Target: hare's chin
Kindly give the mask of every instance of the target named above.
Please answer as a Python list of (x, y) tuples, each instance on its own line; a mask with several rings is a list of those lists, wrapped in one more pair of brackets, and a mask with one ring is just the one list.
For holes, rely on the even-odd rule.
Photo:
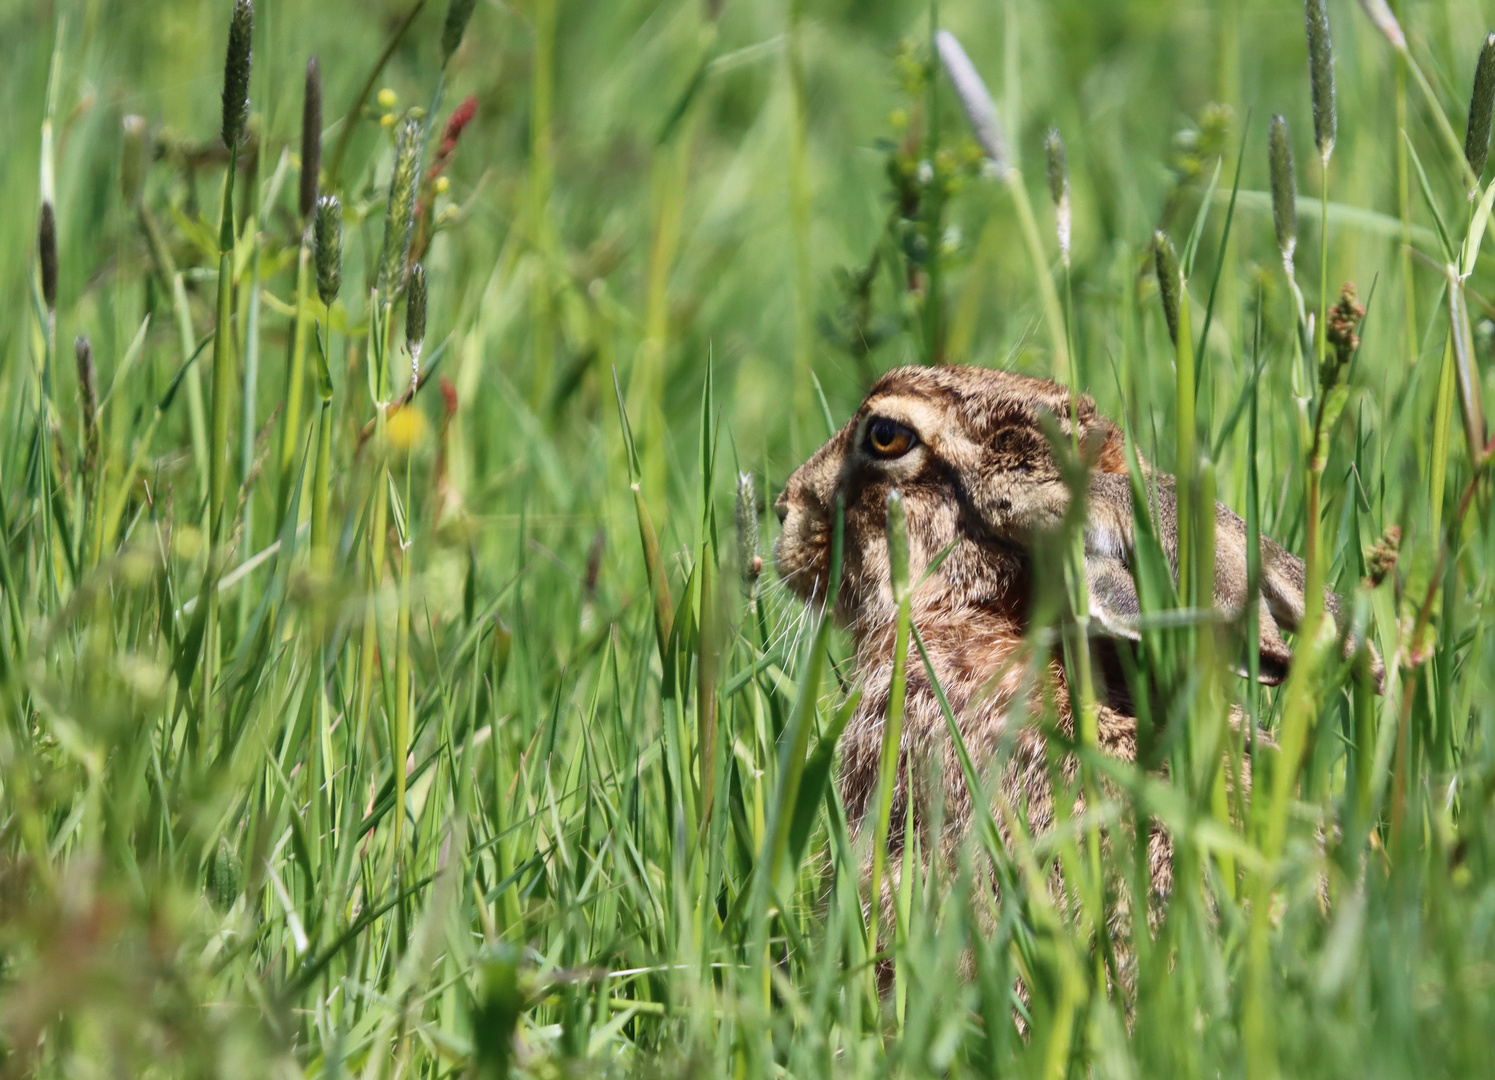
[(803, 601), (810, 602), (824, 595), (827, 575), (827, 571), (819, 558), (813, 558), (791, 568), (781, 564), (777, 567), (781, 582), (795, 595)]

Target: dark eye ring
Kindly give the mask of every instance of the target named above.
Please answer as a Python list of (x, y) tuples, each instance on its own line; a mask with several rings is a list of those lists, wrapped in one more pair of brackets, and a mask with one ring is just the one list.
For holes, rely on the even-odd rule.
[(868, 425), (866, 437), (866, 448), (871, 455), (884, 459), (897, 458), (909, 452), (918, 442), (918, 437), (912, 429), (893, 420), (883, 417), (876, 417)]

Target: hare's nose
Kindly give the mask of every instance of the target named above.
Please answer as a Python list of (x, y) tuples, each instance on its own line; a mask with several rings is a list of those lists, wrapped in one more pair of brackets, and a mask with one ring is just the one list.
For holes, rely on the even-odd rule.
[(782, 525), (787, 518), (789, 510), (788, 493), (787, 488), (776, 500), (774, 504), (774, 509), (780, 523)]

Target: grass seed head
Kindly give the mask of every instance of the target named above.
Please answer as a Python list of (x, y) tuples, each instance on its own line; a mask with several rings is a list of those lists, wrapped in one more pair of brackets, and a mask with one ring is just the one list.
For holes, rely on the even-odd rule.
[(55, 311), (58, 291), (58, 257), (55, 213), (51, 202), (43, 202), (41, 210), (38, 231), (38, 241), (42, 294), (47, 311)]
[(1380, 541), (1370, 547), (1366, 557), (1367, 581), (1373, 587), (1380, 586), (1395, 570), (1398, 562), (1402, 536), (1402, 531), (1398, 525), (1390, 525), (1385, 530)]
[(1070, 263), (1072, 225), (1069, 181), (1066, 149), (1061, 135), (1057, 127), (1051, 127), (1045, 141), (1047, 157), (1047, 173), (1051, 197), (1055, 208), (1057, 236), (1063, 262), (1066, 268)]
[(299, 209), (303, 223), (309, 222), (317, 204), (320, 164), (322, 120), (322, 87), (318, 57), (312, 57), (307, 63), (303, 112)]
[(1179, 291), (1181, 284), (1179, 264), (1172, 241), (1164, 231), (1159, 230), (1154, 233), (1154, 260), (1160, 295), (1171, 341), (1176, 343), (1179, 329)]
[(79, 335), (75, 341), (75, 353), (77, 368), (80, 406), (86, 423), (91, 425), (98, 409), (97, 383), (96, 367), (89, 339), (86, 335)]
[(426, 331), (427, 311), (427, 286), (426, 275), (422, 265), (418, 263), (411, 268), (407, 292), (406, 331), (406, 344), (412, 360), (412, 388), (417, 387), (420, 381), (420, 358)]
[(1361, 0), (1361, 6), (1376, 27), (1390, 42), (1397, 50), (1405, 50), (1407, 45), (1405, 36), (1396, 17), (1385, 0)]
[(419, 120), (412, 116), (406, 119), (399, 134), (386, 211), (385, 228), (377, 285), (381, 297), (385, 303), (391, 302), (404, 283), (405, 271), (412, 239), (419, 165), (421, 126)]
[(324, 196), (318, 200), (314, 228), (314, 252), (318, 293), (324, 305), (331, 306), (340, 292), (342, 272), (342, 206), (336, 196)]
[(1489, 33), (1485, 38), (1478, 58), (1470, 103), (1464, 155), (1476, 179), (1482, 175), (1488, 158), (1492, 121), (1492, 109), (1495, 105), (1495, 33)]
[(246, 134), (249, 109), (249, 89), (252, 64), (253, 10), (252, 0), (236, 0), (230, 24), (224, 74), (223, 97), (222, 140), (230, 150), (236, 150), (243, 142)]
[(227, 911), (239, 895), (242, 877), (242, 864), (238, 854), (225, 838), (221, 838), (210, 866), (206, 891), (211, 902), (220, 910)]
[[(596, 602), (603, 557), (606, 551), (607, 531), (603, 528), (599, 528), (594, 535), (592, 542), (588, 550), (583, 581), (583, 594), (589, 604)], [(455, 390), (444, 376), (440, 386), (445, 399), (450, 388), (451, 398), (444, 410), (443, 429), (443, 439), (445, 436), (449, 417), (456, 413)]]
[(949, 76), (978, 143), (999, 175), (1005, 176), (1010, 168), (1008, 146), (1002, 122), (987, 87), (956, 37), (948, 31), (942, 30), (936, 34), (936, 45), (942, 62)]
[(1269, 167), (1274, 227), (1284, 266), (1291, 276), (1297, 237), (1296, 189), (1294, 163), (1287, 123), (1281, 115), (1273, 115), (1269, 129)]
[(443, 63), (449, 60), (459, 47), (476, 5), (476, 0), (451, 0), (448, 9), (443, 29), (441, 43)]
[(1340, 298), (1329, 311), (1326, 320), (1326, 339), (1335, 354), (1331, 361), (1336, 365), (1335, 376), (1350, 361), (1360, 344), (1358, 329), (1366, 314), (1366, 308), (1359, 302), (1356, 287), (1353, 282), (1346, 282), (1342, 287)]
[(756, 595), (757, 587), (763, 568), (763, 560), (759, 552), (759, 530), (758, 505), (755, 482), (752, 473), (739, 473), (737, 481), (735, 511), (734, 516), (736, 528), (739, 562), (740, 583), (743, 596), (750, 600)]
[(143, 117), (129, 113), (122, 120), (123, 142), (121, 158), (121, 193), (126, 206), (132, 209), (139, 206), (142, 199), (148, 162), (147, 148), (148, 136), (148, 125)]
[(1327, 162), (1332, 152), (1336, 137), (1337, 126), (1333, 58), (1333, 47), (1325, 0), (1305, 0), (1305, 17), (1313, 114), (1316, 146), (1322, 159)]
[(79, 335), (75, 341), (75, 354), (78, 384), (79, 405), (84, 436), (84, 449), (83, 472), (87, 483), (92, 483), (99, 456), (99, 402), (97, 388), (97, 372), (89, 338), (85, 335)]

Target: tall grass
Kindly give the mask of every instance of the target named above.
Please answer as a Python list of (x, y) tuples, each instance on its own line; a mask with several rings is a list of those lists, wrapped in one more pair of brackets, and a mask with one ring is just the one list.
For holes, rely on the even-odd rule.
[[(557, 1076), (1413, 1075), (1486, 1073), (1495, 1007), (1495, 558), (1486, 421), (1495, 284), (1483, 259), (1495, 185), (1484, 183), (1493, 63), (1480, 10), (1457, 0), (1281, 5), (1011, 0), (997, 22), (979, 2), (800, 3), (262, 3), (144, 5), (64, 4), (0, 18), (9, 153), (0, 162), (0, 287), (12, 315), (0, 336), (0, 699), (0, 1071), (6, 1075)], [(838, 740), (861, 696), (848, 643), (819, 606), (800, 606), (763, 567), (782, 481), (887, 367), (951, 357), (1076, 381), (1125, 427), (1128, 452), (1180, 477), (1180, 578), (1153, 537), (1149, 478), (1134, 469), (1142, 637), (1122, 667), (1141, 713), (1135, 765), (1097, 753), (1077, 515), (1035, 556), (1030, 658), (1065, 662), (1083, 705), (1078, 732), (1033, 715), (1051, 744), (1058, 826), (1035, 836), (946, 712), (950, 757), (977, 810), (954, 859), (931, 822), (887, 865), (849, 825), (834, 781)], [(1286, 687), (1249, 685), (1257, 608), (1228, 623), (1208, 614), (1216, 497), (1297, 553), (1344, 599), (1338, 639), (1310, 606)], [(895, 581), (909, 677), (935, 677), (910, 600), (927, 568), (911, 565)], [(1174, 843), (1172, 897), (1148, 901), (1147, 835), (1161, 826)], [(872, 834), (888, 835), (899, 707), (893, 708)], [(1050, 189), (1015, 166), (1055, 127)], [(258, 357), (284, 349), (288, 378), (258, 378)], [(1210, 105), (1245, 73), (1242, 114)], [(1081, 447), (1055, 444), (1068, 477), (1082, 483)]]

